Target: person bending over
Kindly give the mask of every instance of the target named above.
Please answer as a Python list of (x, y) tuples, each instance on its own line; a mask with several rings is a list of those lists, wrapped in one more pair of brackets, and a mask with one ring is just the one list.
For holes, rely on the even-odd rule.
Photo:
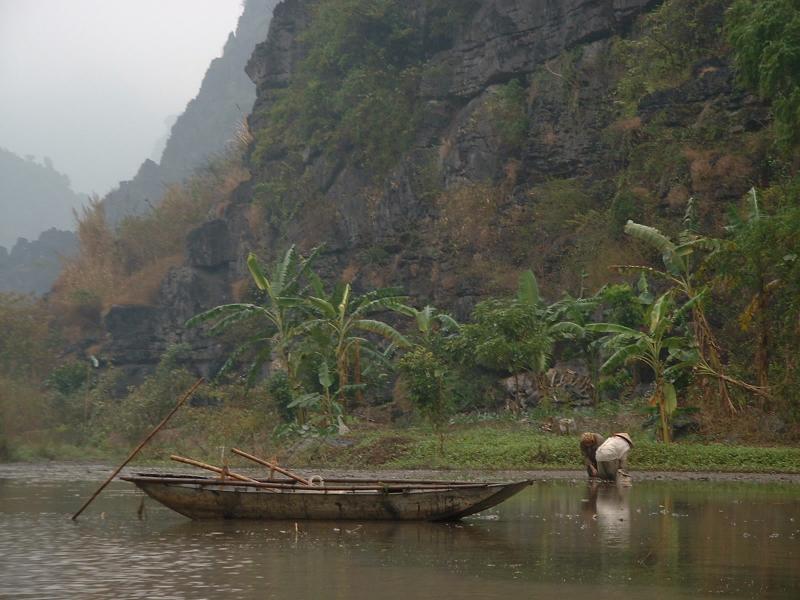
[(633, 446), (633, 442), (628, 434), (623, 432), (614, 434), (604, 441), (596, 451), (597, 470), (599, 478), (609, 481), (616, 481), (618, 473), (627, 475), (627, 456), (630, 450)]
[(605, 440), (602, 436), (596, 433), (586, 432), (582, 434), (580, 441), (580, 449), (583, 456), (585, 467), (586, 465), (587, 474), (590, 478), (598, 476), (596, 453), (598, 448), (602, 445)]

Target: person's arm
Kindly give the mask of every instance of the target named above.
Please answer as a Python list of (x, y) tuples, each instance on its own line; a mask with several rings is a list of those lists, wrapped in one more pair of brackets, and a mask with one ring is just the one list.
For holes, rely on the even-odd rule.
[(590, 456), (589, 450), (581, 444), (580, 448), (583, 458), (584, 465), (588, 467), (592, 466), (592, 462)]
[(629, 453), (627, 450), (621, 457), (620, 460), (620, 464), (619, 468), (622, 470), (627, 472), (628, 468), (627, 458)]
[(583, 461), (587, 471), (587, 475), (590, 477), (594, 477), (597, 476), (597, 471), (595, 467), (591, 458), (591, 449), (581, 445), (580, 449), (583, 456)]

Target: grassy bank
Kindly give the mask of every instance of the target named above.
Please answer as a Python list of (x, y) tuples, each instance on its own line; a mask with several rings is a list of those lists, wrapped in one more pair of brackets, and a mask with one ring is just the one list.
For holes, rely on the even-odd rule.
[[(212, 438), (177, 429), (166, 432), (144, 451), (137, 461), (167, 465), (169, 454), (174, 452), (215, 463), (219, 462), (220, 446), (239, 446), (265, 456), (278, 456), (282, 463), (296, 467), (324, 467), (386, 469), (453, 469), (487, 470), (580, 469), (582, 464), (576, 435), (561, 436), (539, 432), (529, 427), (513, 427), (481, 424), (461, 427), (445, 433), (443, 447), (439, 436), (424, 428), (386, 428), (361, 430), (330, 440), (307, 439), (276, 443), (266, 434), (233, 435), (233, 431)], [(692, 442), (679, 442), (668, 445), (638, 438), (634, 432), (635, 447), (629, 457), (631, 470), (674, 471), (706, 471), (772, 473), (800, 473), (800, 447), (765, 447)], [(89, 460), (113, 462), (125, 456), (130, 448), (119, 446), (81, 448), (69, 445), (33, 443), (18, 445), (8, 459), (25, 461), (58, 460)]]
[[(372, 432), (351, 438), (352, 446), (334, 447), (319, 445), (298, 455), (295, 462), (328, 466), (353, 467), (473, 469), (572, 469), (582, 467), (576, 436), (558, 436), (522, 430), (505, 430), (485, 427), (453, 431), (445, 435), (442, 449), (438, 436), (421, 430), (385, 430)], [(774, 472), (800, 473), (800, 447), (756, 447), (719, 444), (685, 443), (662, 444), (651, 441), (637, 440), (629, 459), (631, 470), (759, 472), (766, 473)]]

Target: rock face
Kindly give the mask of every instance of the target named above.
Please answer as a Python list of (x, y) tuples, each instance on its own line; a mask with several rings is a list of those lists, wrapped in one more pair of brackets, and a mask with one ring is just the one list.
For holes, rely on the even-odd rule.
[(234, 259), (234, 250), (228, 226), (225, 221), (218, 219), (206, 223), (192, 231), (187, 238), (187, 259), (191, 267), (207, 268), (212, 269), (226, 265)]
[(162, 171), (159, 164), (147, 158), (141, 165), (138, 172), (131, 180), (120, 182), (118, 188), (109, 193), (103, 200), (108, 221), (115, 224), (120, 222), (124, 217), (144, 214), (150, 211), (154, 205), (160, 201), (169, 183), (162, 175)]
[[(630, 211), (643, 203), (660, 218), (674, 218), (693, 194), (713, 202), (733, 202), (753, 184), (755, 168), (733, 150), (744, 143), (742, 137), (767, 125), (769, 115), (760, 103), (737, 88), (725, 57), (697, 63), (691, 76), (640, 100), (632, 114), (621, 114), (615, 93), (624, 70), (615, 58), (615, 42), (638, 33), (633, 21), (660, 3), (654, 0), (480, 0), (478, 9), (447, 48), (433, 51), (423, 68), (417, 93), (419, 121), (414, 142), (386, 173), (376, 176), (343, 152), (336, 157), (310, 148), (303, 152), (281, 204), (268, 197), (255, 206), (256, 191), (270, 187), (274, 174), (285, 168), (286, 156), (268, 156), (259, 164), (251, 163), (252, 180), (238, 189), (222, 214), (189, 235), (186, 266), (173, 270), (164, 282), (153, 324), (151, 362), (167, 343), (190, 341), (202, 371), (221, 360), (213, 343), (181, 328), (184, 319), (230, 299), (232, 283), (248, 275), (242, 257), (255, 248), (266, 261), (281, 254), (292, 243), (302, 251), (324, 243), (325, 249), (316, 268), (331, 281), (345, 272), (356, 288), (399, 285), (418, 301), (450, 309), (458, 319), (466, 319), (478, 299), (511, 291), (520, 270), (532, 267), (553, 297), (583, 285), (582, 270), (597, 261), (603, 282), (608, 276), (600, 242), (584, 239), (598, 221), (629, 216), (616, 206), (620, 180), (629, 182)], [(313, 0), (285, 0), (276, 6), (267, 38), (255, 48), (246, 68), (258, 91), (249, 127), (257, 137), (277, 92), (287, 87), (307, 51), (302, 36), (312, 17)], [(715, 151), (700, 151), (678, 141), (696, 133), (716, 137)], [(426, 1), (408, 0), (408, 11), (422, 24)], [(517, 133), (510, 136), (503, 121), (511, 113)], [(499, 105), (516, 89), (519, 93), (510, 109)], [(291, 206), (293, 215), (276, 224), (276, 216)], [(642, 173), (654, 173), (655, 182), (638, 180)], [(607, 260), (630, 260), (630, 252)]]
[[(103, 318), (108, 338), (102, 354), (121, 371), (117, 392), (123, 395), (128, 386), (137, 384), (154, 371), (163, 354), (171, 346), (182, 344), (186, 350), (180, 354), (190, 367), (205, 376), (213, 376), (221, 365), (226, 349), (219, 342), (184, 326), (187, 320), (208, 307), (230, 302), (231, 274), (228, 267), (234, 256), (235, 249), (226, 221), (210, 221), (191, 233), (186, 241), (187, 265), (170, 270), (161, 285), (157, 299), (153, 306), (113, 306)], [(147, 159), (132, 180), (121, 184), (103, 200), (108, 221), (118, 224), (125, 216), (145, 214), (159, 203), (168, 185), (181, 182), (214, 158), (223, 154), (236, 135), (255, 98), (255, 87), (244, 72), (244, 67), (256, 44), (265, 39), (276, 0), (246, 0), (235, 34), (231, 34), (220, 57), (211, 62), (198, 93), (175, 123), (159, 164)]]
[(41, 165), (32, 157), (22, 158), (0, 147), (0, 292), (44, 295), (55, 281), (61, 269), (61, 260), (77, 253), (77, 239), (74, 233), (66, 230), (74, 227), (74, 213), (87, 199), (72, 191), (68, 177), (56, 171), (48, 158)]
[(190, 264), (170, 270), (162, 283), (154, 306), (130, 305), (113, 306), (104, 317), (104, 325), (110, 341), (104, 346), (103, 355), (122, 372), (117, 392), (122, 395), (128, 386), (137, 384), (154, 371), (163, 354), (172, 346), (182, 345), (185, 349), (181, 354), (186, 366), (206, 377), (212, 377), (221, 366), (229, 347), (195, 329), (186, 328), (186, 321), (210, 307), (231, 302), (229, 275), (227, 267), (230, 256), (226, 223), (213, 221), (197, 229), (188, 237), (186, 254), (190, 259)]
[(558, 2), (547, 0), (494, 0), (483, 3), (461, 43), (454, 51), (443, 53), (434, 59), (422, 86), (423, 95), (436, 98), (451, 97), (470, 98), (480, 95), (492, 84), (502, 83), (526, 73), (532, 73), (546, 61), (553, 59), (566, 49), (601, 39), (607, 39), (623, 30), (626, 25), (643, 10), (658, 3), (653, 0), (565, 0)]
[[(416, 141), (385, 176), (377, 177), (343, 156), (336, 159), (308, 152), (295, 180), (311, 184), (290, 192), (282, 201), (305, 206), (281, 231), (256, 240), (247, 232), (245, 216), (255, 190), (283, 166), (284, 156), (268, 157), (264, 164), (252, 165), (253, 181), (225, 214), (241, 254), (254, 245), (265, 246), (277, 256), (280, 244), (297, 243), (302, 249), (325, 242), (330, 273), (357, 270), (356, 285), (400, 284), (412, 294), (467, 315), (476, 297), (509, 289), (509, 283), (491, 285), (487, 267), (499, 280), (530, 265), (560, 292), (579, 280), (577, 274), (564, 268), (564, 259), (579, 241), (567, 232), (539, 237), (533, 231), (573, 219), (574, 214), (554, 215), (568, 191), (547, 189), (555, 179), (573, 183), (576, 211), (606, 210), (616, 192), (617, 178), (630, 165), (630, 152), (620, 150), (647, 139), (649, 122), (657, 117), (658, 126), (680, 132), (702, 129), (710, 115), (723, 121), (736, 146), (736, 132), (762, 127), (767, 121), (763, 106), (736, 88), (727, 64), (700, 63), (689, 80), (643, 99), (637, 115), (623, 120), (614, 100), (616, 84), (624, 73), (614, 57), (615, 40), (632, 34), (634, 20), (660, 3), (653, 0), (484, 0), (450, 48), (434, 54), (425, 65), (418, 92), (421, 115)], [(246, 69), (256, 84), (258, 95), (250, 125), (257, 136), (276, 93), (285, 88), (306, 53), (301, 34), (310, 23), (312, 1), (286, 0), (276, 8), (268, 39), (257, 47)], [(710, 185), (699, 179), (705, 168), (694, 157), (675, 158), (683, 170), (672, 177), (665, 174), (656, 199), (645, 200), (678, 211), (692, 193), (709, 191)], [(523, 87), (523, 136), (518, 140), (509, 140), (496, 116), (496, 104), (511, 81)], [(719, 198), (733, 200), (746, 190), (753, 171), (736, 158), (742, 179), (720, 186)], [(409, 2), (409, 11), (424, 23), (424, 3)], [(364, 255), (383, 257), (376, 265), (363, 260)], [(722, 157), (708, 157), (713, 169)]]

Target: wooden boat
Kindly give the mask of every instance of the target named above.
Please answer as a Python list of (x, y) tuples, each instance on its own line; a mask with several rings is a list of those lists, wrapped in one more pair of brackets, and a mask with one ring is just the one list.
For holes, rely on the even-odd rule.
[(328, 479), (320, 486), (304, 486), (291, 479), (274, 479), (241, 481), (221, 478), (141, 473), (120, 478), (134, 484), (160, 503), (192, 519), (319, 520), (388, 520), (453, 521), (499, 504), (531, 484), (530, 480), (486, 483), (420, 480), (396, 480)]

